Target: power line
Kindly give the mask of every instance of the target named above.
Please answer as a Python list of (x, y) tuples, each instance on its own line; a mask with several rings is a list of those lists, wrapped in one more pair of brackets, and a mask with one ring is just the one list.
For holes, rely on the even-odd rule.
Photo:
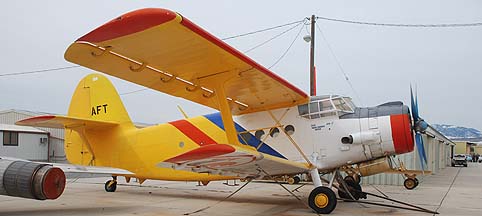
[(279, 63), (282, 58), (286, 55), (293, 45), (294, 43), (298, 38), (300, 34), (303, 29), (303, 26), (302, 26), (293, 40), (289, 46), (281, 56), (269, 67), (267, 68), (270, 69), (276, 65), (278, 63)]
[(304, 21), (304, 20), (305, 19), (293, 22), (280, 25), (263, 29), (255, 31), (242, 34), (232, 36), (220, 39), (223, 40), (228, 40), (236, 38), (241, 37), (258, 33), (271, 30), (282, 27), (295, 24), (300, 23)]
[(475, 27), (482, 26), (482, 23), (478, 22), (474, 23), (454, 23), (432, 24), (403, 24), (387, 23), (365, 22), (361, 21), (347, 20), (339, 19), (324, 17), (317, 17), (315, 18), (329, 21), (347, 23), (351, 24), (366, 25), (378, 26), (391, 27), (402, 27), (423, 28), (436, 28), (457, 27)]
[(290, 31), (298, 26), (302, 24), (303, 23), (300, 23), (282, 32), (259, 44), (243, 52), (246, 53), (247, 53), (268, 43), (273, 40)]
[(30, 71), (22, 72), (9, 73), (5, 74), (0, 74), (0, 77), (13, 76), (29, 74), (39, 73), (43, 73), (48, 72), (61, 70), (74, 68), (81, 67), (78, 65), (74, 65), (76, 66), (69, 66), (56, 68), (46, 69)]
[(323, 39), (327, 45), (328, 49), (334, 58), (337, 65), (345, 79), (354, 93), (355, 95), (362, 105), (363, 105), (363, 102), (355, 89), (352, 84), (348, 76), (345, 72), (339, 60), (335, 54), (330, 44), (326, 38), (323, 32), (319, 26), (317, 22), (316, 25), (316, 26), (320, 33)]

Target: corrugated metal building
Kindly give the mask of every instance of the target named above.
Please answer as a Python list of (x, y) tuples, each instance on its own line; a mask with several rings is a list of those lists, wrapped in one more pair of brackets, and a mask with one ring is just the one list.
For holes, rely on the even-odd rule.
[[(38, 129), (47, 133), (48, 137), (48, 141), (47, 146), (49, 151), (47, 161), (64, 163), (67, 162), (64, 150), (64, 129), (60, 129), (44, 128), (39, 127)], [(0, 111), (0, 124), (14, 125), (19, 120), (40, 115), (51, 115), (50, 113), (34, 112), (22, 110), (16, 110), (12, 109), (10, 110)], [(31, 151), (35, 151), (35, 149), (24, 149), (21, 151)], [(0, 155), (4, 155), (3, 152), (0, 152)], [(24, 154), (29, 154), (28, 152)]]
[[(425, 149), (427, 156), (427, 167), (424, 169), (431, 171), (432, 175), (436, 174), (446, 167), (451, 165), (451, 159), (454, 152), (455, 143), (430, 126), (423, 135), (423, 140)], [(395, 185), (403, 185), (405, 177), (400, 174), (378, 174), (363, 178), (363, 184), (372, 184)], [(399, 161), (403, 163), (408, 170), (421, 170), (420, 158), (418, 154), (416, 146), (414, 151), (410, 153), (399, 155), (394, 158), (394, 162), (399, 163)], [(417, 178), (421, 181), (423, 181), (424, 175), (418, 175)]]
[(49, 150), (48, 139), (48, 132), (31, 127), (4, 124), (0, 124), (0, 155), (5, 156), (24, 159), (35, 161), (48, 161), (48, 154)]

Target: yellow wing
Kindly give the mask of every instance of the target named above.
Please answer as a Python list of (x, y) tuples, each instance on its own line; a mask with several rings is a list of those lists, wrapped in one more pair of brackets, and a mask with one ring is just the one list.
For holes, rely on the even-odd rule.
[(224, 87), (231, 111), (235, 115), (291, 106), (307, 102), (308, 97), (304, 92), (252, 60), (248, 57), (212, 35), (179, 14), (165, 9), (141, 9), (123, 15), (109, 22), (80, 38), (69, 47), (65, 54), (65, 59), (71, 62), (127, 80), (161, 92), (180, 97), (220, 110), (215, 94), (216, 85), (220, 82), (224, 83)]
[(271, 176), (304, 173), (309, 171), (310, 165), (306, 163), (295, 162), (265, 154), (244, 147), (225, 144), (212, 144), (203, 146), (166, 160), (158, 164), (159, 167), (178, 169), (201, 173), (208, 173), (229, 176), (237, 176), (243, 178), (250, 178), (259, 179), (265, 176)]

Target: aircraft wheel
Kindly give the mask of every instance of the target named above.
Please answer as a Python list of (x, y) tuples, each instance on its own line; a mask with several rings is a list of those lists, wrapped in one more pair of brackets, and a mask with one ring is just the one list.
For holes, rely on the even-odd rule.
[(106, 182), (105, 185), (105, 191), (108, 192), (114, 192), (116, 191), (117, 181), (113, 180), (110, 180)]
[(329, 188), (324, 186), (320, 186), (313, 189), (310, 194), (308, 200), (309, 205), (316, 213), (321, 214), (328, 214), (332, 212), (335, 208), (337, 204), (337, 201), (335, 193)]
[[(358, 192), (361, 191), (362, 191), (361, 186), (357, 183), (355, 181), (352, 176), (346, 176), (344, 179), (345, 182), (350, 192), (355, 200), (359, 200), (361, 198), (366, 198), (366, 196), (362, 196), (365, 194)], [(348, 199), (352, 199), (352, 198), (347, 192), (340, 190), (338, 190), (338, 195), (342, 198)], [(344, 189), (343, 186), (339, 186), (343, 189)]]
[(293, 177), (294, 183), (295, 184), (299, 184), (301, 180), (299, 176), (295, 176)]
[(405, 188), (409, 190), (412, 190), (413, 189), (418, 185), (416, 180), (415, 179), (407, 178), (406, 180), (405, 178), (404, 184)]

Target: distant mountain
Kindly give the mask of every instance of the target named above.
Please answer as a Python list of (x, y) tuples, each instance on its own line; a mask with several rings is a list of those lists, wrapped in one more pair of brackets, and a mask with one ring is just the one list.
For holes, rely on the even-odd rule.
[(444, 135), (450, 139), (455, 140), (476, 141), (481, 141), (482, 139), (482, 132), (476, 129), (451, 125), (443, 124), (433, 124), (432, 127), (433, 127)]

